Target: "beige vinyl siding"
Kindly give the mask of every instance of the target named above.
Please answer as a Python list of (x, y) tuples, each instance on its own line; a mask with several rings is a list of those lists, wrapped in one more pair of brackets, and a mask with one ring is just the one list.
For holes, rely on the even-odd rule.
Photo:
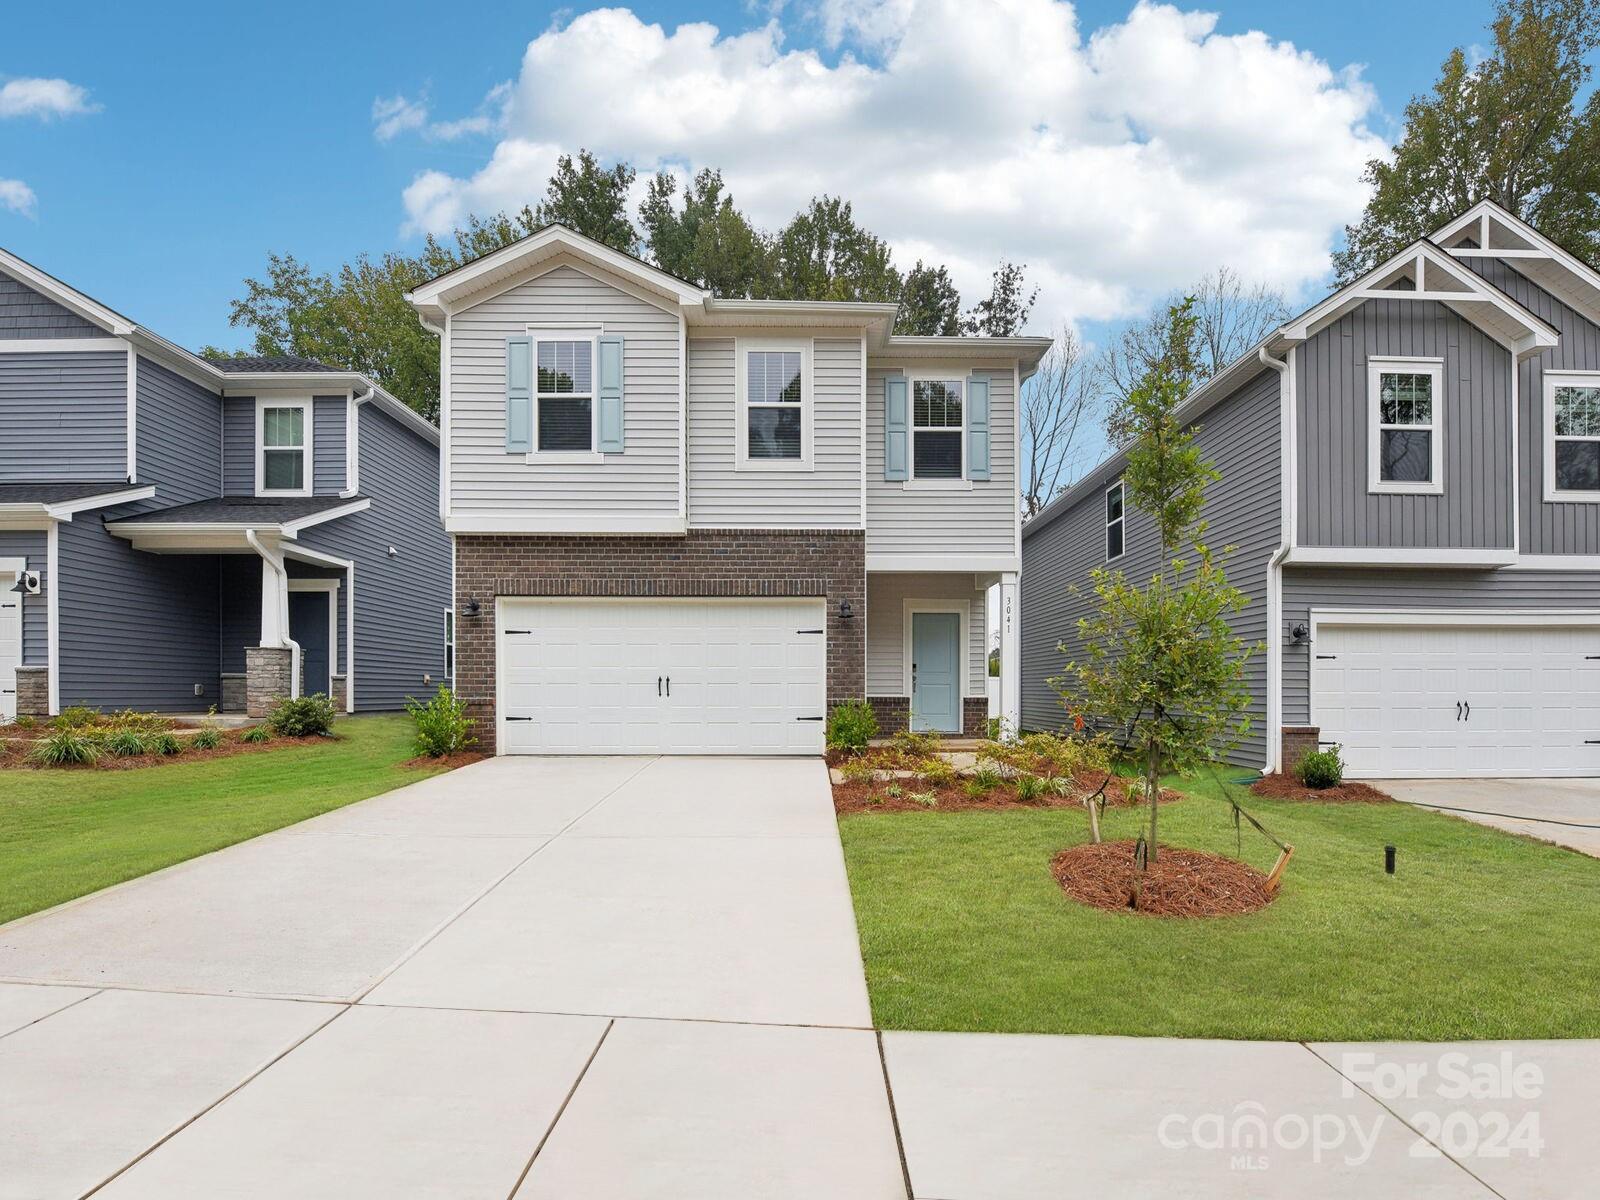
[(812, 339), (813, 466), (811, 470), (737, 470), (736, 337), (689, 341), (689, 524), (701, 528), (755, 527), (772, 528), (861, 528), (861, 398), (863, 346), (861, 339)]
[(968, 697), (983, 697), (986, 693), (987, 622), (985, 613), (986, 593), (976, 588), (972, 573), (943, 573), (931, 574), (869, 573), (867, 580), (866, 680), (868, 696), (902, 696), (906, 695), (904, 671), (904, 600), (965, 601), (969, 604), (968, 639), (968, 674), (963, 694)]
[[(680, 317), (631, 294), (586, 265), (582, 271), (567, 262), (450, 317), (450, 490), (453, 517), (506, 516), (551, 517), (625, 513), (656, 517), (678, 515), (680, 498), (679, 389)], [(505, 451), (505, 338), (514, 334), (563, 328), (623, 335), (625, 452), (596, 462), (536, 462)]]
[(971, 490), (934, 491), (906, 489), (900, 482), (884, 482), (884, 377), (898, 373), (914, 376), (946, 373), (946, 367), (928, 367), (918, 364), (892, 364), (869, 360), (867, 391), (867, 554), (1016, 555), (1016, 401), (1013, 371), (954, 366), (947, 374), (963, 380), (977, 372), (990, 378), (991, 480), (973, 483)]

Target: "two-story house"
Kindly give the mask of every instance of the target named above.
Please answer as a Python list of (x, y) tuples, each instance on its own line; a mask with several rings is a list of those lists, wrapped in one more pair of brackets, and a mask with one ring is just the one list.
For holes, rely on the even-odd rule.
[[(1600, 274), (1504, 209), (1485, 201), (1286, 324), (1188, 398), (1184, 411), (1223, 477), (1208, 490), (1209, 543), (1236, 547), (1228, 575), (1251, 599), (1235, 631), (1265, 649), (1250, 662), (1253, 730), (1235, 758), (1269, 770), (1289, 766), (1317, 742), (1342, 745), (1350, 773), (1363, 776), (1600, 775)], [(1048, 678), (1059, 674), (1077, 643), (1077, 623), (1093, 602), (1088, 572), (1107, 566), (1148, 577), (1160, 553), (1150, 521), (1128, 501), (1117, 453), (1051, 504), (1023, 530), (1024, 727), (1056, 728), (1065, 715)]]
[[(440, 513), (454, 545), (457, 692), (473, 705), (481, 739), (502, 753), (819, 753), (829, 705), (866, 696), (883, 726), (977, 732), (985, 716), (988, 593), (1013, 613), (1020, 560), (1017, 397), (1050, 339), (895, 337), (893, 304), (727, 300), (555, 224), (416, 289), (410, 300), (442, 344)], [(1015, 718), (1019, 682), (1014, 651), (1000, 689)]]
[(202, 360), (11, 254), (0, 250), (0, 719), (57, 712), (68, 705), (197, 713), (211, 707), (259, 715), (282, 695), (325, 692), (345, 711), (393, 710), (447, 676), (450, 631), (449, 548), (434, 507), (439, 467), (435, 427), (361, 375), (301, 359)]

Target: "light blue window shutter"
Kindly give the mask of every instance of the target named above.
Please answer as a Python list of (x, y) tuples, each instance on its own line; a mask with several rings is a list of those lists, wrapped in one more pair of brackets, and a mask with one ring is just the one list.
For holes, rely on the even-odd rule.
[(889, 481), (903, 481), (908, 479), (909, 449), (907, 380), (902, 377), (886, 377), (885, 382), (885, 459), (884, 480)]
[(532, 388), (533, 350), (532, 339), (527, 336), (514, 336), (506, 338), (506, 453), (528, 453), (533, 450), (532, 435)]
[(607, 335), (598, 338), (598, 448), (601, 453), (620, 453), (624, 451), (623, 337), (619, 335)]
[(967, 475), (971, 481), (987, 481), (991, 478), (990, 455), (990, 381), (988, 377), (974, 375), (968, 379), (967, 446)]

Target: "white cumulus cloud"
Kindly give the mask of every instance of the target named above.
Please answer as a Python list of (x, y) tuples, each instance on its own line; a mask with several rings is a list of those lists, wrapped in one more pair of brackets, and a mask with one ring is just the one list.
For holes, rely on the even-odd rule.
[(824, 44), (860, 47), (871, 56), (788, 47), (781, 16), (749, 31), (727, 34), (704, 22), (666, 29), (619, 7), (588, 11), (533, 38), (502, 100), (499, 141), (482, 167), (467, 175), (425, 170), (403, 193), (410, 230), (444, 232), (470, 214), (517, 208), (539, 197), (558, 154), (583, 147), (647, 170), (721, 167), (738, 204), (758, 223), (774, 229), (813, 195), (827, 191), (853, 200), (858, 219), (890, 241), (903, 268), (919, 256), (947, 263), (969, 300), (987, 289), (988, 273), (1001, 257), (1024, 262), (1044, 291), (1034, 324), (1121, 317), (1220, 264), (1293, 292), (1322, 276), (1333, 239), (1365, 202), (1360, 170), (1384, 145), (1365, 125), (1376, 99), (1359, 76), (1264, 33), (1216, 34), (1217, 15), (1139, 2), (1124, 20), (1084, 34), (1072, 4), (1058, 0), (819, 0), (799, 18), (820, 27)]
[(28, 185), (21, 180), (0, 178), (0, 206), (14, 213), (31, 218), (36, 215), (37, 203), (36, 195)]
[(0, 118), (35, 117), (45, 120), (96, 112), (100, 106), (90, 101), (88, 90), (61, 78), (13, 78), (0, 85)]

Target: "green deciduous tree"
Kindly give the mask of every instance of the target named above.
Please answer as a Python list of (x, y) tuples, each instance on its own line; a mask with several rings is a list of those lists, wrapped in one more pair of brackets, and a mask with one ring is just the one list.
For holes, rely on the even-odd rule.
[(889, 245), (857, 224), (850, 202), (826, 195), (815, 198), (778, 233), (773, 244), (773, 291), (769, 298), (801, 300), (894, 301), (901, 291), (901, 279), (893, 264)]
[(1018, 335), (1026, 322), (1038, 295), (1038, 288), (1027, 291), (1025, 279), (1025, 265), (1002, 261), (992, 274), (991, 295), (976, 304), (963, 320), (964, 333), (975, 336), (1006, 337)]
[(960, 294), (943, 265), (926, 265), (919, 259), (916, 264), (905, 276), (899, 297), (900, 306), (894, 332), (901, 335), (928, 336), (957, 336), (961, 333)]
[(637, 173), (631, 165), (618, 162), (608, 169), (602, 168), (594, 155), (586, 149), (580, 151), (576, 161), (569, 155), (560, 155), (555, 173), (549, 180), (545, 198), (533, 212), (535, 227), (558, 221), (579, 233), (629, 254), (637, 253), (639, 238), (628, 212), (629, 191)]
[(1339, 283), (1350, 282), (1482, 199), (1494, 200), (1570, 250), (1592, 261), (1600, 254), (1600, 93), (1591, 92), (1580, 108), (1577, 100), (1591, 79), (1590, 54), (1600, 42), (1600, 0), (1501, 0), (1491, 27), (1493, 51), (1475, 66), (1459, 47), (1446, 58), (1431, 94), (1414, 97), (1406, 108), (1405, 130), (1391, 161), (1371, 160), (1364, 177), (1374, 188), (1360, 223), (1346, 228), (1346, 245), (1333, 256)]
[(651, 180), (640, 212), (648, 253), (660, 268), (712, 291), (718, 297), (752, 298), (770, 293), (771, 253), (765, 237), (751, 225), (725, 192), (721, 172), (703, 168), (685, 190), (681, 209), (674, 206), (678, 180), (668, 172), (659, 172)]
[(1196, 428), (1184, 423), (1178, 411), (1192, 380), (1196, 318), (1191, 300), (1172, 308), (1170, 348), (1131, 391), (1128, 403), (1133, 432), (1123, 477), (1130, 503), (1150, 519), (1160, 543), (1160, 564), (1143, 587), (1131, 582), (1121, 570), (1096, 569), (1091, 576), (1099, 610), (1078, 623), (1083, 658), (1069, 662), (1065, 676), (1052, 681), (1073, 712), (1122, 734), (1126, 748), (1142, 763), (1148, 807), (1147, 856), (1157, 859), (1159, 782), (1164, 771), (1187, 771), (1215, 761), (1249, 731), (1245, 666), (1252, 652), (1233, 632), (1230, 622), (1248, 598), (1228, 582), (1224, 566), (1230, 550), (1215, 554), (1205, 543), (1204, 500), (1206, 487), (1220, 477), (1195, 440)]

